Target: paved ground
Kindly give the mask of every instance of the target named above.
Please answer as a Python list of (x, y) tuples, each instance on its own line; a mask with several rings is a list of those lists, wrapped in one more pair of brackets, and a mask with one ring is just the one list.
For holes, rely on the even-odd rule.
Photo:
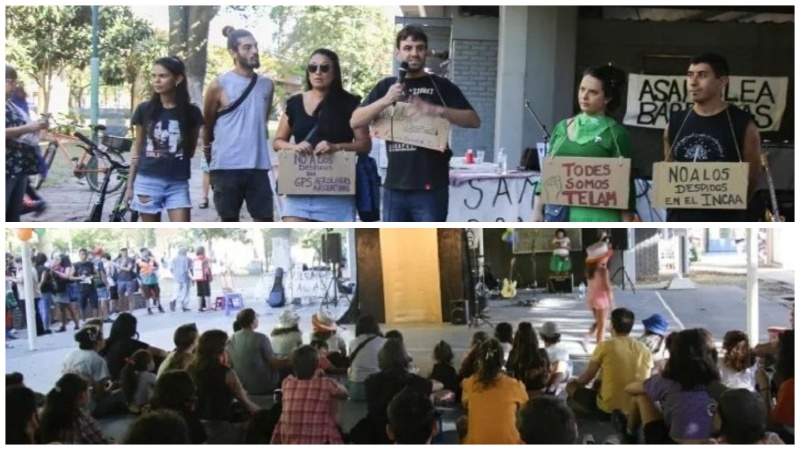
[[(78, 222), (83, 221), (98, 198), (98, 194), (91, 191), (85, 180), (79, 180), (74, 177), (63, 177), (59, 184), (45, 183), (40, 190), (40, 194), (48, 203), (48, 208), (46, 212), (37, 217), (31, 214), (24, 216), (24, 220), (43, 222), (61, 221)], [(190, 197), (194, 206), (191, 212), (193, 222), (214, 222), (219, 220), (213, 205), (213, 200), (209, 199), (211, 208), (199, 210), (198, 206), (202, 200), (202, 174), (199, 157), (193, 160), (192, 174), (190, 182)], [(119, 191), (106, 199), (103, 220), (107, 221), (107, 216), (119, 197)], [(241, 221), (250, 221), (249, 214), (243, 213)], [(168, 218), (164, 215), (163, 221), (168, 221)]]

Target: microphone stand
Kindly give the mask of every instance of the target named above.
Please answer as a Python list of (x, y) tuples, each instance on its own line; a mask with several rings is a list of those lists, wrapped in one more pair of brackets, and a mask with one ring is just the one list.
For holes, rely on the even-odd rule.
[[(535, 113), (530, 106), (530, 103), (526, 98), (525, 103), (525, 107), (532, 117), (540, 129), (542, 133), (543, 138), (545, 147), (545, 156), (549, 151), (549, 142), (551, 137), (547, 130), (545, 125), (543, 124)], [(526, 170), (529, 165), (530, 152), (525, 162)], [(537, 158), (538, 156), (538, 147), (537, 149)]]

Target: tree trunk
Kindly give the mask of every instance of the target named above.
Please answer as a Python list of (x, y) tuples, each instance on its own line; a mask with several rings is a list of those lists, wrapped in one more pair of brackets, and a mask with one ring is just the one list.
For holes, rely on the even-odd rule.
[(272, 250), (271, 263), (273, 263), (275, 268), (281, 267), (287, 272), (291, 270), (292, 263), (291, 258), (291, 238), (292, 230), (284, 228), (274, 228), (271, 230)]
[(169, 48), (170, 54), (179, 55), (183, 58), (187, 68), (187, 84), (191, 100), (198, 104), (202, 104), (202, 100), (207, 62), (207, 52), (209, 23), (216, 16), (219, 6), (169, 6), (170, 27), (169, 40)]

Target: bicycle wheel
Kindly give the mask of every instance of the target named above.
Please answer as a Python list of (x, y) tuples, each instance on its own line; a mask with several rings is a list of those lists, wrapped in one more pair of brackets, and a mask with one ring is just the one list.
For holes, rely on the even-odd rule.
[[(103, 182), (103, 178), (110, 169), (108, 164), (94, 156), (91, 156), (87, 162), (86, 171), (86, 177), (91, 190), (95, 192), (99, 192)], [(114, 174), (108, 185), (107, 193), (112, 193), (118, 190), (122, 185), (124, 181), (118, 174)], [(115, 152), (109, 151), (109, 155)], [(118, 155), (122, 158), (121, 154), (115, 154)]]
[(113, 210), (109, 217), (109, 222), (137, 222), (139, 219), (139, 213), (129, 208), (119, 206)]

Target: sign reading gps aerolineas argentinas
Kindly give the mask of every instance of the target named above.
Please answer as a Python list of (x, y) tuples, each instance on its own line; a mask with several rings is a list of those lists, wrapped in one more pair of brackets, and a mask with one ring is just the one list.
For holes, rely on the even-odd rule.
[(564, 157), (546, 157), (543, 169), (541, 181), (542, 185), (541, 197), (545, 204), (551, 204), (616, 209), (627, 209), (630, 186), (630, 159), (622, 158), (598, 158)]

